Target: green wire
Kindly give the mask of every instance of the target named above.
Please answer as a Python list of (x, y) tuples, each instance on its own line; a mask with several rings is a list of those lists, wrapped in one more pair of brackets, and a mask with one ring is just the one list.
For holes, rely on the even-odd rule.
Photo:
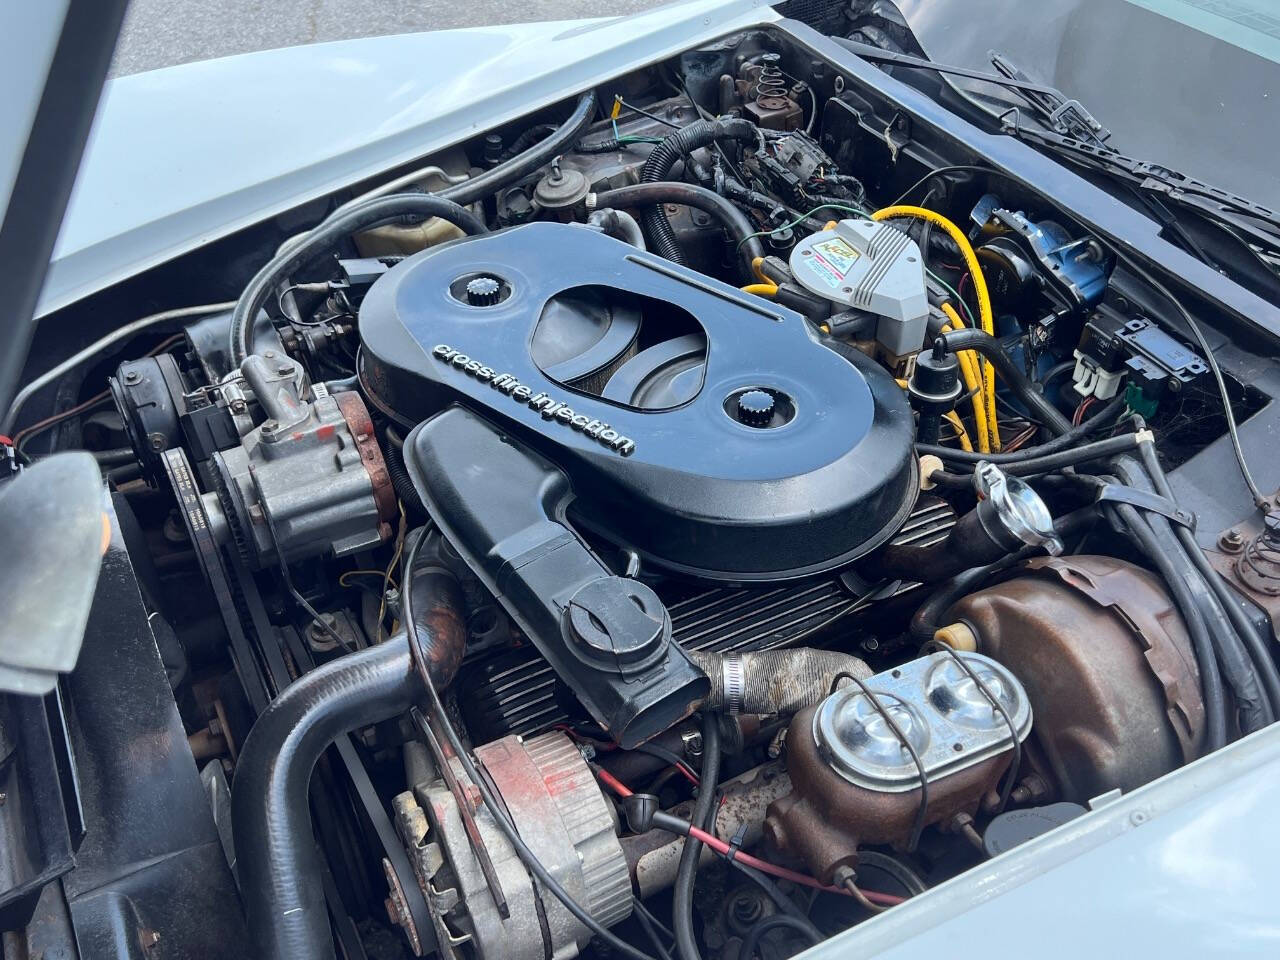
[(966, 303), (960, 296), (958, 292), (937, 274), (926, 268), (926, 271), (931, 278), (948, 293), (955, 302), (970, 327), (976, 327), (973, 317)]
[(788, 223), (765, 230), (754, 232), (742, 238), (735, 247), (735, 251), (752, 238), (766, 236), (775, 232), (793, 227), (814, 215), (817, 211), (825, 209), (837, 209), (858, 214), (864, 217), (869, 216), (868, 212), (858, 207), (838, 204), (822, 204), (788, 222)]
[(660, 138), (634, 135), (622, 136), (619, 131), (616, 118), (611, 118), (611, 122), (614, 135), (614, 140), (619, 144), (644, 143), (659, 144), (664, 141)]

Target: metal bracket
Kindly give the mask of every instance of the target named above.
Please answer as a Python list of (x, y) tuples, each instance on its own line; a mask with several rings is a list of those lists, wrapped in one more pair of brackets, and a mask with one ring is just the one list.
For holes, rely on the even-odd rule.
[(1139, 509), (1158, 514), (1193, 531), (1196, 524), (1196, 518), (1193, 513), (1179, 508), (1174, 501), (1159, 495), (1120, 484), (1107, 483), (1099, 488), (1094, 503), (1111, 502), (1129, 504)]

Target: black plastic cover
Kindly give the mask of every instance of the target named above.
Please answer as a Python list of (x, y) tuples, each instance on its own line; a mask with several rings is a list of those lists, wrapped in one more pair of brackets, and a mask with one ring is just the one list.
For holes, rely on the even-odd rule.
[[(837, 567), (870, 551), (890, 537), (911, 509), (917, 492), (911, 411), (890, 376), (861, 354), (841, 356), (823, 346), (800, 315), (598, 233), (568, 224), (535, 223), (438, 247), (405, 260), (373, 285), (361, 308), (362, 376), (376, 402), (415, 422), (455, 402), (468, 406), (559, 465), (572, 485), (571, 521), (605, 540), (633, 549), (648, 563), (702, 578), (744, 581), (794, 578)], [(700, 390), (692, 398), (671, 409), (647, 409), (614, 400), (608, 385), (599, 397), (557, 383), (532, 360), (529, 343), (548, 302), (575, 288), (587, 286), (682, 313), (701, 325), (707, 345)], [(789, 414), (765, 430), (743, 423), (730, 414), (731, 399), (753, 388), (767, 390)], [(482, 273), (500, 278), (512, 292), (497, 305), (471, 306), (450, 292), (459, 280)], [(490, 467), (473, 460), (464, 469), (480, 474)]]
[(597, 720), (624, 747), (631, 748), (663, 731), (692, 711), (709, 692), (709, 681), (672, 639), (671, 616), (652, 589), (637, 580), (613, 575), (563, 521), (571, 494), (567, 477), (550, 462), (507, 437), (473, 412), (454, 406), (420, 425), (405, 441), (406, 461), (420, 495), (448, 540)]

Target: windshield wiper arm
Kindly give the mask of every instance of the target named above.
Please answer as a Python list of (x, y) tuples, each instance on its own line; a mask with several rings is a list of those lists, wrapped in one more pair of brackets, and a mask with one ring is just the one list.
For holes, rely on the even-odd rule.
[[(1023, 88), (1022, 95), (1034, 106), (1041, 117), (1054, 131), (1092, 141), (1101, 146), (1110, 138), (1111, 132), (1102, 126), (1077, 99), (1069, 98), (1056, 88), (1048, 87), (1051, 93)], [(1030, 82), (1030, 78), (1006, 57), (997, 51), (989, 51), (990, 61), (999, 73), (1010, 80)]]
[[(1000, 117), (1003, 131), (1084, 166), (1105, 172), (1142, 190), (1228, 221), (1230, 225), (1246, 230), (1258, 240), (1276, 246), (1280, 227), (1280, 214), (1270, 208), (1184, 174), (1163, 165), (1130, 157), (1108, 147), (1098, 147), (1070, 137), (1020, 125), (1015, 108)], [(1238, 218), (1245, 218), (1266, 226), (1266, 230), (1252, 229)]]
[(1072, 134), (1103, 144), (1111, 134), (1084, 107), (1079, 101), (1068, 97), (1057, 88), (1032, 81), (1019, 69), (997, 52), (991, 52), (992, 61), (999, 72), (995, 73), (940, 63), (840, 37), (831, 37), (833, 41), (868, 61), (921, 70), (986, 82), (1017, 93), (1034, 108), (1050, 128), (1064, 134)]

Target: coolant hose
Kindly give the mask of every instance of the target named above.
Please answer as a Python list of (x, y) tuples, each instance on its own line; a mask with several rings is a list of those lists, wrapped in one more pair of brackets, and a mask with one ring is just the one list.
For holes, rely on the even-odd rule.
[[(642, 168), (640, 183), (653, 183), (667, 180), (676, 163), (692, 151), (706, 147), (719, 140), (735, 140), (750, 144), (759, 143), (760, 133), (756, 125), (744, 119), (725, 118), (696, 121), (667, 137), (651, 151)], [(653, 251), (675, 263), (684, 263), (684, 258), (670, 223), (660, 205), (647, 207), (642, 217)]]
[(729, 714), (766, 715), (792, 715), (820, 701), (830, 692), (838, 674), (848, 673), (861, 678), (871, 677), (872, 672), (868, 665), (857, 657), (839, 652), (809, 648), (793, 648), (784, 650), (749, 652), (688, 651), (689, 659), (707, 674), (712, 686), (704, 707)]
[[(701, 851), (702, 843), (690, 835), (685, 841), (680, 857), (673, 891), (672, 926), (679, 960), (701, 960), (693, 925), (693, 886)], [(691, 819), (691, 823), (713, 833), (721, 757), (720, 729), (718, 714), (708, 709), (702, 713), (702, 739), (703, 753), (699, 777), (700, 786)]]
[(415, 193), (381, 196), (337, 212), (293, 243), (286, 244), (251, 280), (237, 301), (230, 322), (230, 347), (234, 364), (237, 368), (250, 353), (250, 337), (254, 320), (279, 284), (316, 259), (339, 245), (354, 233), (390, 223), (438, 217), (456, 226), (471, 236), (488, 232), (484, 223), (458, 203), (442, 196)]
[[(264, 960), (326, 960), (335, 956), (321, 877), (322, 868), (310, 816), (309, 784), (313, 769), (325, 749), (338, 737), (360, 727), (394, 717), (408, 709), (423, 690), (412, 665), (405, 632), (383, 643), (337, 658), (310, 671), (291, 684), (260, 714), (242, 749), (236, 769), (232, 800), (232, 815), (239, 879), (252, 939)], [(415, 616), (419, 637), (426, 648), (434, 682), (442, 688), (452, 680), (462, 660), (466, 636), (461, 597), (456, 578), (439, 567), (414, 570)]]
[(930, 545), (888, 543), (867, 558), (867, 569), (877, 577), (915, 582), (931, 583), (945, 580), (971, 568), (986, 566), (1022, 549), (1022, 544), (1002, 527), (999, 517), (990, 512), (989, 501), (980, 501), (977, 506), (960, 516), (944, 540)]
[(524, 151), (485, 172), (439, 192), (436, 196), (464, 206), (483, 199), (534, 172), (549, 163), (553, 158), (570, 150), (593, 120), (596, 108), (596, 97), (593, 90), (581, 95), (571, 115), (549, 135)]
[[(634, 207), (652, 204), (674, 203), (694, 207), (715, 216), (727, 230), (735, 243), (747, 278), (754, 278), (752, 264), (756, 257), (764, 257), (764, 249), (749, 220), (731, 201), (706, 188), (677, 182), (654, 182), (637, 184), (609, 190), (596, 195), (596, 207)], [(653, 250), (670, 260), (674, 260), (655, 246)], [(651, 243), (657, 240), (651, 231)]]
[(968, 328), (941, 334), (936, 342), (941, 342), (949, 353), (958, 353), (965, 350), (973, 350), (993, 365), (1001, 378), (1027, 407), (1032, 417), (1039, 420), (1055, 435), (1066, 434), (1072, 427), (1070, 421), (1037, 390), (1034, 384), (1008, 355), (995, 337), (981, 330)]

